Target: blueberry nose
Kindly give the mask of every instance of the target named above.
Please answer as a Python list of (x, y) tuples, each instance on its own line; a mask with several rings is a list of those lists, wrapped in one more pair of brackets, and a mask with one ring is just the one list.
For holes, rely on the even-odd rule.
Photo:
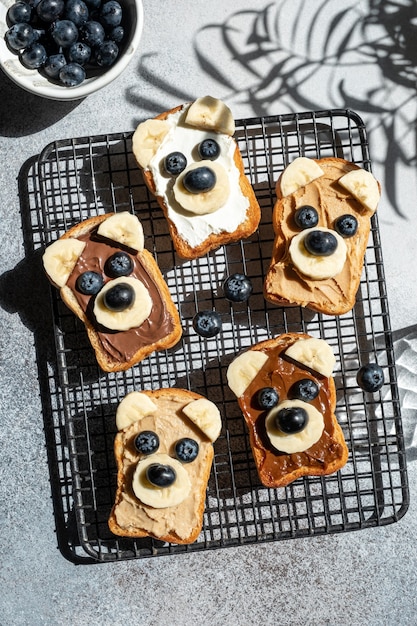
[(183, 184), (186, 190), (191, 193), (196, 194), (209, 191), (214, 188), (216, 181), (216, 174), (212, 169), (206, 166), (202, 166), (193, 169), (186, 173), (183, 179)]
[(176, 478), (176, 473), (174, 469), (168, 465), (166, 465), (159, 463), (153, 463), (148, 466), (146, 470), (146, 476), (149, 482), (154, 486), (163, 488), (171, 486), (175, 482)]
[(331, 256), (335, 251), (338, 244), (336, 237), (331, 233), (318, 230), (313, 230), (305, 236), (304, 243), (305, 247), (309, 253), (315, 256)]

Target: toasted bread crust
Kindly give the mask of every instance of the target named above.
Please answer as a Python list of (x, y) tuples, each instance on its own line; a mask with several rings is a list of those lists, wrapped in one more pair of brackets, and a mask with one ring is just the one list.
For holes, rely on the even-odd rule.
[[(182, 238), (175, 225), (168, 217), (168, 208), (163, 198), (157, 195), (152, 174), (149, 169), (142, 170), (145, 183), (156, 199), (163, 212), (168, 224), (171, 238), (178, 255), (182, 258), (187, 259), (193, 259), (201, 257), (210, 251), (227, 244), (235, 242), (248, 237), (255, 232), (259, 224), (261, 213), (259, 205), (252, 186), (245, 174), (243, 160), (237, 142), (234, 154), (234, 162), (240, 173), (239, 184), (243, 195), (247, 197), (249, 204), (245, 220), (240, 224), (236, 230), (230, 233), (225, 231), (218, 233), (213, 233), (200, 244), (193, 247), (186, 240)], [(165, 120), (170, 115), (175, 113), (183, 109), (185, 105), (181, 105), (159, 115), (154, 119)]]
[[(192, 495), (195, 512), (196, 524), (190, 528), (187, 537), (180, 537), (173, 527), (168, 534), (159, 535), (140, 528), (137, 524), (137, 520), (132, 519), (129, 528), (123, 528), (117, 523), (116, 514), (117, 507), (121, 501), (125, 491), (131, 492), (129, 481), (123, 468), (123, 458), (126, 447), (126, 443), (132, 427), (127, 427), (116, 435), (114, 446), (114, 452), (118, 470), (117, 477), (117, 489), (114, 503), (108, 521), (109, 528), (114, 534), (125, 537), (140, 538), (149, 536), (162, 541), (180, 544), (188, 544), (196, 541), (202, 529), (206, 489), (210, 474), (214, 452), (212, 444), (208, 443), (204, 448), (204, 457), (199, 490), (194, 489)], [(153, 391), (143, 391), (142, 393), (147, 394), (155, 404), (162, 400), (171, 398), (181, 403), (185, 406), (194, 400), (204, 397), (189, 390), (173, 388), (166, 388)], [(175, 424), (172, 429), (175, 435)], [(155, 517), (158, 509), (154, 509)]]
[[(154, 351), (170, 348), (178, 342), (182, 335), (182, 328), (178, 312), (172, 300), (169, 290), (156, 262), (150, 253), (145, 249), (137, 253), (138, 259), (160, 291), (173, 322), (173, 329), (171, 333), (155, 342), (150, 343), (142, 347), (127, 361), (122, 361), (113, 357), (104, 350), (97, 331), (94, 325), (80, 306), (72, 290), (66, 285), (60, 289), (61, 298), (68, 307), (84, 324), (91, 344), (95, 352), (97, 361), (102, 370), (108, 372), (123, 371), (130, 368)], [(108, 213), (103, 215), (90, 218), (74, 226), (62, 235), (62, 239), (71, 238), (76, 238), (89, 233), (115, 213)]]

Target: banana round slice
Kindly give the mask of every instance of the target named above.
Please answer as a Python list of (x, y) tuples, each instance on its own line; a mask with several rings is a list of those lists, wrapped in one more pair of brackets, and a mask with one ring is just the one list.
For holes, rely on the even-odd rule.
[[(202, 160), (192, 164), (181, 173), (176, 180), (173, 189), (175, 198), (182, 208), (194, 214), (201, 215), (212, 213), (216, 211), (225, 204), (230, 194), (230, 188), (229, 179), (224, 168), (219, 164), (209, 160)], [(207, 167), (214, 171), (216, 178), (216, 185), (209, 191), (198, 193), (192, 193), (186, 190), (183, 184), (184, 177), (191, 171), (202, 167)]]
[(97, 234), (101, 236), (114, 241), (120, 243), (137, 251), (143, 250), (144, 246), (144, 237), (142, 225), (136, 216), (126, 211), (114, 214), (101, 223), (97, 230)]
[(116, 412), (116, 425), (119, 431), (149, 415), (151, 415), (157, 412), (157, 407), (156, 405), (147, 394), (138, 391), (134, 391), (127, 394), (118, 405)]
[[(137, 465), (132, 480), (132, 488), (135, 495), (140, 501), (146, 505), (156, 508), (165, 508), (179, 505), (189, 495), (191, 488), (191, 482), (188, 474), (180, 462), (165, 454), (154, 454), (140, 460)], [(172, 485), (165, 487), (156, 487), (149, 482), (146, 476), (146, 471), (148, 467), (155, 463), (166, 465), (173, 469), (176, 475), (176, 479)]]
[[(148, 291), (142, 282), (133, 277), (124, 277), (122, 276), (106, 283), (96, 297), (93, 310), (95, 316), (98, 323), (111, 330), (124, 331), (139, 327), (150, 315), (152, 308), (152, 300)], [(132, 287), (135, 295), (134, 301), (129, 307), (122, 311), (112, 311), (107, 308), (104, 303), (104, 294), (119, 283), (126, 283)]]
[(369, 212), (373, 213), (376, 211), (380, 197), (380, 192), (378, 182), (371, 173), (363, 169), (357, 169), (349, 172), (339, 179), (338, 183), (353, 195)]
[[(324, 429), (324, 419), (320, 412), (311, 404), (298, 400), (285, 400), (272, 409), (268, 414), (266, 418), (266, 431), (271, 444), (276, 450), (289, 454), (302, 452), (306, 450), (316, 443), (320, 438)], [(299, 432), (291, 434), (285, 434), (276, 426), (276, 416), (281, 409), (292, 408), (298, 408), (306, 410), (308, 417), (308, 421), (304, 429)]]
[(142, 168), (147, 169), (152, 158), (156, 153), (163, 140), (170, 130), (170, 124), (166, 120), (150, 119), (139, 124), (134, 133), (132, 139), (132, 150), (138, 163)]
[(86, 243), (74, 238), (67, 238), (65, 239), (59, 239), (48, 246), (45, 251), (43, 257), (43, 264), (46, 272), (54, 284), (60, 288), (64, 287), (76, 264), (80, 255), (83, 251)]
[(316, 372), (317, 372), (329, 378), (332, 374), (336, 361), (333, 351), (330, 345), (324, 339), (310, 337), (306, 339), (300, 339), (291, 345), (285, 352), (286, 356)]
[(188, 109), (185, 119), (186, 124), (199, 128), (205, 128), (209, 129), (232, 136), (235, 131), (235, 122), (231, 111), (227, 105), (222, 101), (216, 98), (209, 96), (199, 98), (192, 103)]
[(221, 420), (220, 413), (216, 405), (206, 398), (200, 398), (189, 403), (183, 408), (183, 412), (193, 423), (199, 427), (202, 432), (206, 435), (211, 442), (214, 442), (219, 436), (221, 429)]
[[(314, 280), (324, 280), (333, 277), (341, 272), (345, 263), (347, 254), (347, 246), (344, 240), (336, 231), (322, 227), (313, 227), (315, 228), (306, 229), (294, 236), (290, 243), (289, 252), (292, 263), (302, 274)], [(319, 231), (331, 233), (336, 238), (337, 242), (336, 250), (329, 256), (317, 256), (308, 252), (305, 246), (304, 241), (308, 234), (313, 231)]]
[(228, 385), (234, 394), (238, 397), (242, 395), (261, 369), (268, 359), (268, 355), (261, 351), (252, 350), (248, 350), (235, 358), (230, 364), (227, 371), (227, 379)]
[(284, 197), (290, 195), (295, 192), (300, 188), (306, 185), (316, 179), (322, 176), (324, 172), (317, 162), (307, 157), (298, 157), (287, 166), (283, 172), (279, 180), (279, 184), (282, 196)]

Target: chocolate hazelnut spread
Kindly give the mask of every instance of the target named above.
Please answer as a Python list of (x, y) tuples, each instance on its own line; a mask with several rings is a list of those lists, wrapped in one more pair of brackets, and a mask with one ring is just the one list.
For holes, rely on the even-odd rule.
[[(247, 422), (252, 447), (257, 457), (261, 459), (258, 465), (263, 484), (272, 486), (277, 480), (300, 467), (304, 466), (326, 468), (328, 464), (338, 458), (343, 458), (343, 448), (334, 437), (334, 424), (332, 419), (331, 394), (327, 378), (314, 374), (285, 358), (284, 354), (286, 347), (281, 345), (277, 347), (265, 349), (269, 357), (254, 379), (239, 399), (239, 404)], [(324, 417), (324, 431), (319, 441), (304, 452), (288, 454), (280, 452), (272, 447), (266, 432), (265, 421), (268, 412), (257, 407), (256, 394), (262, 387), (273, 387), (278, 391), (280, 401), (292, 396), (290, 390), (295, 382), (305, 378), (313, 378), (319, 388), (319, 394), (311, 403)]]
[(105, 285), (111, 278), (104, 273), (105, 262), (111, 255), (120, 250), (119, 246), (106, 242), (97, 238), (95, 229), (90, 233), (77, 237), (80, 241), (85, 241), (86, 245), (72, 273), (67, 282), (67, 286), (71, 289), (78, 303), (95, 327), (103, 349), (114, 359), (125, 361), (129, 361), (139, 349), (158, 341), (172, 332), (174, 328), (174, 322), (166, 306), (159, 289), (141, 261), (141, 257), (146, 251), (131, 255), (134, 267), (131, 276), (139, 280), (144, 284), (150, 295), (153, 303), (150, 315), (140, 326), (123, 332), (112, 331), (98, 325), (95, 320), (92, 310), (94, 296), (82, 294), (76, 287), (76, 282), (79, 275), (88, 270), (98, 272), (103, 276)]

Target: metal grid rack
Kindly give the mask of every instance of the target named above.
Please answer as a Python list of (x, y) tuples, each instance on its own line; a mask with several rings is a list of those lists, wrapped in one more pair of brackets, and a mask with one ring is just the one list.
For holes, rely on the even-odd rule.
[[(97, 365), (83, 326), (63, 304), (56, 290), (41, 281), (52, 304), (52, 321), (55, 350), (51, 349), (51, 336), (45, 328), (49, 320), (40, 320), (37, 344), (40, 382), (58, 540), (63, 554), (77, 563), (139, 558), (354, 530), (396, 522), (408, 507), (408, 485), (395, 368), (377, 218), (372, 217), (372, 227), (361, 284), (353, 311), (339, 317), (330, 317), (297, 307), (279, 308), (267, 303), (262, 296), (263, 278), (268, 267), (273, 239), (271, 221), (275, 183), (280, 172), (295, 156), (340, 156), (370, 170), (367, 134), (360, 117), (348, 110), (333, 110), (238, 120), (235, 136), (263, 212), (258, 232), (247, 240), (220, 249), (192, 262), (176, 258), (161, 210), (145, 186), (131, 152), (131, 132), (52, 142), (27, 168), (25, 188), (30, 210), (23, 222), (28, 251), (40, 257), (43, 248), (76, 223), (98, 213), (127, 210), (136, 213), (144, 226), (145, 246), (154, 254), (181, 314), (184, 339), (171, 350), (155, 353), (125, 373), (104, 374)], [(207, 493), (203, 532), (193, 545), (179, 546), (148, 539), (138, 540), (115, 538), (106, 526), (115, 493), (116, 469), (113, 453), (116, 405), (128, 391), (173, 386), (188, 388), (216, 401), (223, 418), (223, 433), (215, 445), (215, 456)], [(267, 489), (260, 484), (250, 450), (245, 424), (235, 399), (225, 382), (226, 367), (238, 352), (252, 344), (285, 332), (304, 332), (328, 340), (336, 355), (337, 414), (349, 448), (349, 461), (341, 471), (331, 476), (299, 479), (284, 489)], [(248, 303), (230, 305), (223, 296), (222, 283), (230, 273), (241, 271), (251, 278), (254, 290)], [(356, 385), (356, 371), (362, 363), (377, 360), (385, 369), (385, 384), (377, 394), (365, 394)], [(211, 308), (221, 313), (223, 331), (213, 339), (203, 339), (193, 331), (192, 320), (197, 310)]]

